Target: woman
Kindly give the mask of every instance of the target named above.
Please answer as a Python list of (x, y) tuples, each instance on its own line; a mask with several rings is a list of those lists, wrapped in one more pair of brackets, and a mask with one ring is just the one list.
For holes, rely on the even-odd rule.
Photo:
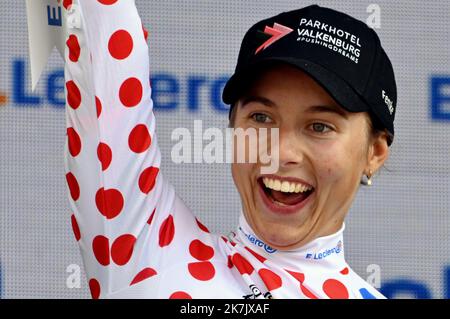
[(279, 129), (279, 168), (274, 174), (261, 174), (261, 163), (232, 163), (232, 174), (243, 203), (237, 233), (227, 237), (212, 234), (188, 209), (159, 170), (161, 157), (156, 139), (149, 78), (148, 53), (139, 17), (133, 1), (79, 1), (82, 18), (81, 28), (69, 30), (66, 54), (66, 70), (68, 141), (66, 164), (74, 233), (80, 246), (93, 298), (384, 298), (381, 294), (359, 277), (345, 262), (343, 250), (343, 223), (363, 174), (371, 178), (388, 157), (388, 145), (392, 142), (396, 92), (392, 68), (373, 31), (351, 17), (329, 9), (313, 6), (285, 13), (258, 23), (248, 31), (243, 41), (235, 73), (224, 89), (224, 102), (231, 104), (230, 125), (234, 127)]

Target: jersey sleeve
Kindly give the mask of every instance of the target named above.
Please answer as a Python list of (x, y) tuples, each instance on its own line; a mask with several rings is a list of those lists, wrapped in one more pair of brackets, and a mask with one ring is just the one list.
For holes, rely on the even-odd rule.
[(148, 48), (140, 18), (133, 0), (81, 0), (72, 2), (81, 21), (80, 27), (68, 28), (65, 57), (67, 144), (65, 157), (66, 173), (73, 229), (80, 248), (92, 297), (105, 297), (156, 274), (159, 268), (164, 267), (164, 258), (171, 254), (154, 252), (158, 248), (168, 251), (175, 235), (175, 216), (185, 214), (187, 219), (179, 218), (188, 227), (196, 221), (190, 211), (183, 206), (182, 211), (177, 213), (176, 196), (172, 187), (163, 177), (160, 171), (161, 156), (157, 143), (149, 74)]

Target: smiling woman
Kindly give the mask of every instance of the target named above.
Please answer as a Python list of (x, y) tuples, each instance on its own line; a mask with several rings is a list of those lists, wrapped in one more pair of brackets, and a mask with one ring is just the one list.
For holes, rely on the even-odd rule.
[(387, 137), (386, 133), (373, 135), (368, 112), (349, 112), (342, 107), (311, 77), (299, 69), (287, 64), (279, 63), (264, 67), (236, 104), (231, 117), (232, 125), (245, 128), (279, 128), (279, 170), (276, 174), (268, 176), (260, 175), (260, 164), (232, 163), (233, 178), (241, 196), (245, 217), (256, 234), (273, 247), (279, 249), (288, 249), (300, 247), (318, 237), (330, 235), (339, 230), (355, 196), (363, 174), (370, 175), (377, 171), (387, 158), (388, 154)]
[[(344, 221), (363, 175), (372, 176), (386, 160), (394, 132), (393, 125), (396, 97), (395, 81), (391, 66), (374, 32), (362, 23), (342, 13), (330, 9), (312, 6), (278, 15), (255, 24), (244, 37), (235, 74), (228, 81), (223, 94), (224, 103), (232, 104), (230, 124), (237, 129), (257, 131), (278, 130), (277, 140), (267, 141), (266, 145), (280, 160), (275, 172), (268, 173), (262, 170), (261, 152), (255, 162), (232, 162), (232, 174), (242, 202), (242, 210), (237, 231), (227, 237), (211, 234), (177, 195), (160, 170), (161, 156), (155, 132), (156, 125), (149, 81), (148, 48), (134, 1), (81, 1), (75, 1), (81, 11), (81, 28), (69, 29), (66, 53), (67, 124), (66, 175), (70, 197), (72, 226), (82, 254), (92, 298), (384, 298), (381, 294), (357, 275), (345, 262), (343, 239)], [(345, 52), (345, 40), (360, 45), (357, 61)], [(304, 41), (305, 37), (318, 36), (319, 32), (304, 32), (300, 30), (318, 27), (333, 35)], [(250, 144), (234, 144), (250, 154)], [(382, 130), (375, 135), (370, 128), (372, 124)], [(386, 97), (392, 102), (389, 108), (386, 104)]]

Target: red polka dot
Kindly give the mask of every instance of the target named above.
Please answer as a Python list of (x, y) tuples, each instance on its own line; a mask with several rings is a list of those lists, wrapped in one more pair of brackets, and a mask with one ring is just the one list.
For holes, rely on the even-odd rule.
[(229, 269), (230, 267), (230, 270), (233, 266), (233, 264), (231, 256), (228, 256), (227, 265)]
[(286, 270), (289, 274), (293, 276), (296, 280), (298, 280), (300, 284), (300, 288), (303, 294), (308, 298), (313, 299), (317, 299), (317, 296), (316, 296), (307, 288), (303, 285), (305, 279), (305, 275), (302, 273)]
[(102, 105), (100, 100), (96, 95), (95, 99), (96, 107), (97, 117), (98, 119), (100, 115), (102, 110)]
[(142, 28), (145, 41), (149, 40), (148, 39), (148, 36), (149, 34), (147, 29), (142, 25)]
[(349, 269), (350, 268), (346, 267), (340, 271), (341, 274), (346, 275), (349, 273)]
[(78, 199), (80, 195), (80, 190), (79, 185), (74, 175), (70, 172), (66, 174), (66, 179), (69, 189), (71, 197), (74, 201), (78, 200)]
[(63, 0), (63, 7), (67, 10), (69, 7), (70, 6), (72, 5), (72, 0)]
[(99, 299), (100, 295), (100, 286), (99, 282), (95, 279), (90, 279), (89, 282), (89, 286), (92, 298), (93, 299)]
[(148, 194), (153, 188), (155, 184), (156, 178), (158, 174), (159, 170), (157, 167), (152, 166), (145, 169), (140, 175), (138, 183), (140, 189), (142, 193)]
[(161, 225), (159, 232), (159, 246), (161, 247), (168, 246), (172, 241), (174, 237), (175, 229), (174, 223), (172, 215), (169, 215), (163, 222)]
[(235, 253), (232, 258), (232, 261), (240, 273), (241, 275), (246, 274), (247, 274), (251, 275), (254, 270), (254, 267), (242, 256), (238, 253)]
[(122, 83), (119, 90), (119, 96), (120, 100), (124, 106), (129, 107), (133, 107), (137, 105), (141, 101), (143, 92), (143, 88), (141, 83), (138, 78), (131, 77), (133, 78), (129, 78)]
[(198, 260), (202, 261), (206, 261), (210, 259), (214, 256), (214, 249), (210, 246), (205, 244), (199, 240), (196, 239), (191, 242), (189, 246), (189, 251), (192, 257), (196, 258)]
[(131, 150), (136, 153), (141, 153), (145, 151), (150, 147), (151, 141), (151, 137), (146, 125), (142, 124), (137, 124), (132, 130), (129, 136), (128, 142)]
[(157, 274), (157, 272), (152, 268), (145, 268), (136, 275), (130, 284), (130, 286), (138, 283), (153, 276)]
[(125, 234), (117, 238), (113, 243), (111, 249), (111, 255), (112, 259), (117, 265), (122, 266), (128, 263), (132, 255), (134, 246), (136, 239), (133, 235), (129, 234)]
[(187, 293), (182, 291), (179, 291), (172, 293), (169, 298), (170, 299), (192, 299), (192, 297)]
[(81, 94), (79, 89), (75, 83), (75, 82), (71, 80), (67, 82), (66, 81), (67, 97), (67, 101), (69, 105), (72, 109), (76, 109), (80, 106), (81, 102)]
[(98, 0), (99, 3), (106, 5), (110, 5), (114, 4), (119, 0)]
[(79, 134), (71, 127), (67, 128), (68, 144), (69, 151), (72, 156), (74, 157), (78, 155), (80, 153), (81, 149), (81, 140)]
[(259, 269), (258, 273), (264, 282), (268, 290), (274, 290), (282, 286), (282, 278), (272, 271), (268, 269)]
[(260, 255), (254, 251), (247, 247), (244, 248), (248, 251), (256, 258), (262, 263), (264, 263), (266, 260), (266, 258)]
[(211, 233), (210, 232), (206, 226), (204, 225), (196, 218), (196, 221), (199, 228), (203, 231), (207, 233)]
[(293, 271), (286, 270), (286, 272), (287, 272), (291, 275), (297, 280), (301, 283), (303, 283), (305, 278), (304, 274), (302, 273), (297, 272)]
[(215, 269), (212, 263), (208, 261), (204, 261), (200, 262), (197, 262), (189, 263), (188, 266), (189, 273), (196, 279), (202, 281), (206, 281), (210, 280), (214, 277), (215, 273)]
[(119, 60), (127, 58), (130, 54), (133, 48), (133, 40), (130, 34), (125, 30), (118, 30), (112, 34), (109, 40), (108, 45), (108, 49), (112, 57)]
[(124, 200), (122, 194), (116, 189), (112, 189), (104, 190), (104, 188), (100, 188), (97, 192), (95, 196), (96, 205), (100, 213), (108, 219), (114, 218), (121, 213), (124, 205)]
[(334, 299), (347, 299), (349, 298), (349, 294), (347, 289), (344, 284), (339, 281), (335, 279), (329, 279), (324, 282), (322, 289), (329, 298)]
[(72, 213), (71, 220), (72, 229), (76, 239), (76, 241), (79, 241), (81, 237), (80, 230), (76, 219), (74, 215)]
[(108, 168), (112, 160), (112, 152), (110, 147), (107, 144), (100, 142), (97, 149), (97, 154), (98, 158), (101, 163), (102, 169), (104, 171)]
[(70, 61), (74, 62), (78, 62), (80, 55), (80, 50), (81, 50), (77, 36), (72, 34), (72, 35), (69, 36), (66, 42), (66, 44), (69, 50), (69, 57)]
[(302, 292), (307, 298), (314, 299), (318, 299), (318, 297), (314, 294), (307, 288), (302, 284), (300, 284), (300, 287)]
[(151, 224), (154, 217), (154, 216), (156, 209), (157, 208), (154, 208), (147, 222), (147, 224), (151, 225), (149, 224)]
[(99, 235), (94, 238), (94, 239), (92, 243), (92, 247), (93, 249), (94, 255), (97, 260), (101, 265), (105, 266), (109, 265), (110, 261), (109, 242), (108, 238), (104, 236), (100, 235)]

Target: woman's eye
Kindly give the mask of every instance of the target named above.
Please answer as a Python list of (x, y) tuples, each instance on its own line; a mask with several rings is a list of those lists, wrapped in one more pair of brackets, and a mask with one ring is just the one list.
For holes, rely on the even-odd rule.
[(263, 123), (267, 123), (271, 121), (270, 117), (265, 114), (261, 113), (255, 113), (251, 115), (252, 119), (256, 121), (256, 122)]
[(323, 123), (313, 123), (312, 126), (312, 130), (317, 133), (325, 133), (332, 130), (331, 129), (330, 126), (327, 125)]

